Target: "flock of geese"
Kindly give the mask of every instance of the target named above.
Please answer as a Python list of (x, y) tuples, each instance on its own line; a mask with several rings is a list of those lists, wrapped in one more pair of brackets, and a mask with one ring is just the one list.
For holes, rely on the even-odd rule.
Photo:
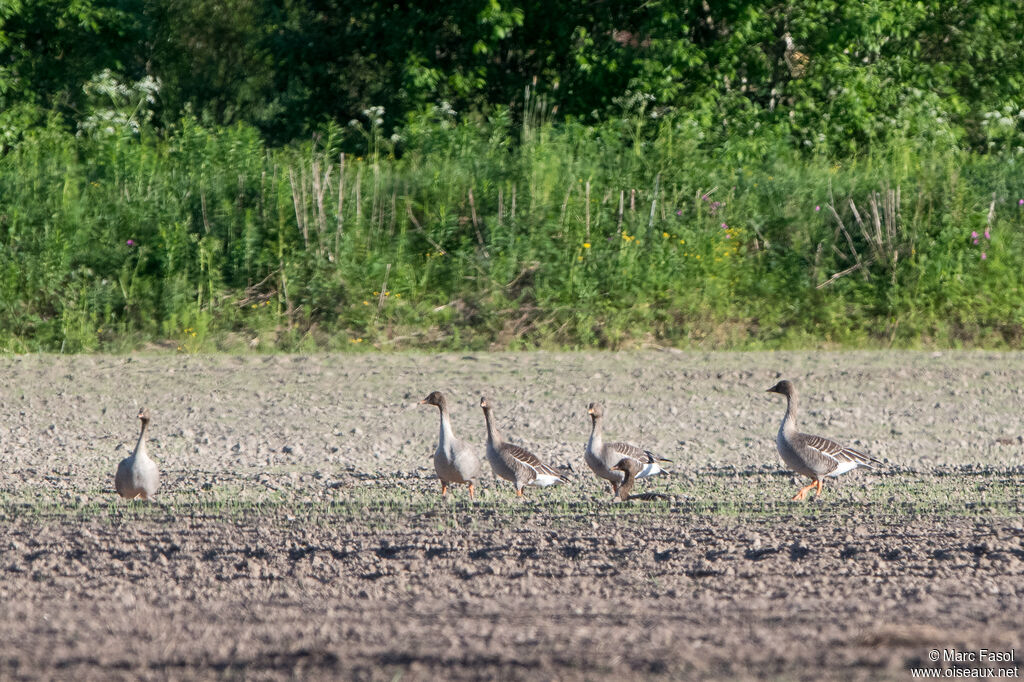
[[(782, 460), (793, 471), (812, 480), (792, 498), (802, 501), (811, 489), (816, 489), (815, 497), (821, 495), (824, 477), (834, 477), (859, 467), (871, 468), (880, 461), (866, 454), (827, 438), (802, 433), (797, 430), (797, 395), (794, 384), (784, 379), (767, 390), (787, 397), (787, 409), (777, 435), (776, 444)], [(592, 402), (587, 409), (592, 422), (592, 431), (585, 448), (585, 462), (597, 477), (609, 483), (613, 496), (623, 501), (634, 497), (631, 492), (637, 479), (653, 476), (665, 471), (662, 464), (671, 461), (627, 442), (604, 442), (602, 424), (605, 413), (601, 404)], [(524, 448), (505, 440), (495, 423), (492, 407), (486, 398), (481, 398), (480, 405), (483, 411), (487, 430), (486, 457), (495, 475), (514, 484), (516, 495), (522, 497), (525, 486), (544, 487), (568, 481), (566, 477)], [(446, 398), (440, 391), (434, 391), (419, 403), (436, 406), (440, 414), (440, 437), (433, 458), (443, 497), (451, 484), (467, 484), (470, 499), (474, 498), (474, 484), (482, 472), (481, 460), (472, 446), (454, 435)], [(115, 489), (123, 498), (148, 500), (155, 495), (160, 480), (156, 463), (148, 456), (145, 438), (150, 419), (149, 411), (143, 407), (138, 414), (141, 426), (135, 451), (119, 463), (115, 479)]]

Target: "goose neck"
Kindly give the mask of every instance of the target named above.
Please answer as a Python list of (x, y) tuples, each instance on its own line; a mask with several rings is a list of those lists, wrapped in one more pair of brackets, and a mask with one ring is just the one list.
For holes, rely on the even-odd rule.
[(797, 430), (797, 401), (795, 395), (787, 395), (787, 409), (781, 427), (784, 432), (789, 433), (795, 433)]
[(487, 429), (488, 439), (492, 444), (496, 446), (502, 442), (500, 433), (494, 423), (490, 407), (484, 409), (484, 413)]
[(601, 449), (603, 444), (602, 421), (600, 417), (593, 417), (592, 422), (592, 430), (587, 448), (592, 452), (597, 453)]
[(135, 450), (135, 455), (147, 456), (145, 436), (148, 425), (148, 420), (141, 420), (140, 432)]
[(440, 434), (439, 438), (442, 445), (452, 441), (454, 439), (454, 435), (448, 411), (446, 406), (440, 406)]

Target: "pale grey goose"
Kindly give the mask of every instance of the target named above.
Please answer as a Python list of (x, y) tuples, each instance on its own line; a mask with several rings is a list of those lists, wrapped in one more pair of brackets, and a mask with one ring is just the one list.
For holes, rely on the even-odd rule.
[(467, 443), (456, 438), (453, 432), (445, 396), (440, 391), (433, 391), (419, 403), (438, 407), (440, 414), (440, 434), (437, 448), (434, 453), (433, 459), (435, 470), (441, 482), (441, 495), (445, 496), (449, 484), (468, 484), (469, 498), (474, 499), (474, 483), (480, 473), (481, 463), (476, 451)]
[(634, 474), (635, 478), (645, 478), (665, 471), (659, 463), (671, 461), (634, 445), (622, 442), (604, 443), (602, 433), (603, 407), (600, 403), (592, 402), (587, 409), (592, 421), (592, 431), (585, 449), (585, 462), (597, 476), (610, 482), (613, 494), (618, 494), (620, 485), (624, 482), (624, 469), (615, 469), (616, 465), (624, 458), (628, 458), (640, 464)]
[(800, 474), (812, 478), (812, 482), (803, 488), (794, 496), (793, 500), (802, 500), (812, 488), (816, 488), (816, 497), (821, 495), (822, 487), (822, 478), (826, 476), (834, 477), (858, 467), (873, 468), (871, 464), (882, 464), (879, 460), (852, 448), (846, 447), (830, 439), (798, 432), (797, 427), (797, 393), (794, 385), (789, 380), (783, 380), (766, 390), (784, 395), (787, 399), (787, 409), (778, 433), (776, 443), (781, 458), (790, 469)]
[(159, 480), (157, 465), (148, 455), (145, 437), (150, 419), (149, 411), (145, 408), (141, 408), (138, 415), (141, 425), (138, 441), (133, 454), (122, 460), (118, 466), (115, 479), (115, 488), (119, 495), (125, 498), (131, 499), (139, 497), (146, 501), (154, 496), (158, 486)]
[(486, 398), (482, 397), (480, 403), (485, 417), (487, 429), (487, 458), (496, 476), (512, 482), (515, 487), (517, 496), (523, 496), (523, 487), (530, 485), (544, 487), (566, 481), (565, 477), (557, 471), (541, 462), (538, 457), (521, 447), (504, 441), (494, 422), (492, 415), (492, 408)]

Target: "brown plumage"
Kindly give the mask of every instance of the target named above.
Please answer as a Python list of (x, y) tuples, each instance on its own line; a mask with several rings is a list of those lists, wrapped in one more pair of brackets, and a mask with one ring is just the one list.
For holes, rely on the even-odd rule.
[(767, 390), (787, 397), (787, 409), (778, 433), (776, 442), (779, 453), (786, 465), (792, 470), (811, 479), (811, 483), (800, 490), (793, 499), (801, 501), (812, 488), (816, 488), (816, 497), (820, 495), (822, 490), (822, 478), (826, 476), (834, 477), (858, 467), (873, 468), (872, 464), (882, 464), (879, 460), (857, 450), (840, 444), (828, 438), (802, 433), (797, 430), (797, 395), (795, 387), (789, 380), (783, 380)]
[(604, 443), (603, 438), (603, 430), (602, 426), (604, 413), (601, 403), (592, 402), (587, 408), (592, 420), (592, 431), (584, 452), (586, 464), (598, 477), (609, 481), (613, 494), (617, 494), (624, 479), (622, 470), (613, 467), (624, 458), (628, 458), (638, 463), (636, 478), (645, 478), (665, 471), (660, 464), (672, 461), (628, 443), (622, 442)]
[(625, 501), (630, 499), (630, 494), (635, 484), (638, 473), (642, 470), (642, 466), (637, 460), (630, 457), (623, 457), (616, 465), (612, 467), (613, 470), (620, 471), (625, 475), (622, 483), (618, 487), (617, 493), (620, 500)]
[(619, 487), (617, 493), (619, 500), (624, 501), (634, 500), (649, 501), (666, 501), (671, 499), (670, 496), (661, 493), (647, 492), (634, 495), (631, 493), (642, 467), (639, 462), (631, 458), (624, 458), (611, 469), (621, 471), (624, 475), (623, 483)]
[(494, 422), (492, 408), (487, 399), (482, 397), (480, 404), (484, 414), (487, 427), (487, 458), (496, 476), (512, 482), (515, 486), (517, 496), (522, 496), (524, 486), (531, 485), (543, 487), (567, 481), (561, 473), (542, 462), (536, 455), (517, 445), (505, 442)]

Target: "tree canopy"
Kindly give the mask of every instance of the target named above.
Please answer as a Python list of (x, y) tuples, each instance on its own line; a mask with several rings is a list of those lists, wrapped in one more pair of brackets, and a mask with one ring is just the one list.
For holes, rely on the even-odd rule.
[(853, 152), (892, 135), (922, 136), (978, 148), (1021, 143), (1024, 5), (1011, 0), (950, 3), (939, 0), (872, 0), (855, 4), (832, 0), (794, 0), (784, 3), (751, 0), (611, 3), (574, 0), (461, 0), (440, 4), (360, 2), (349, 0), (72, 0), (12, 0), (0, 8), (0, 124), (7, 139), (51, 111), (75, 128), (97, 103), (87, 84), (105, 72), (129, 86), (148, 77), (158, 84), (153, 123), (165, 127), (189, 111), (211, 124), (249, 123), (280, 144), (309, 134), (328, 122), (358, 119), (371, 107), (384, 107), (385, 128), (398, 125), (442, 101), (461, 114), (487, 114), (502, 106), (517, 111), (528, 83), (558, 104), (557, 116), (586, 122), (613, 117), (640, 106), (650, 116), (686, 115), (714, 139), (779, 132), (798, 147), (831, 153)]

